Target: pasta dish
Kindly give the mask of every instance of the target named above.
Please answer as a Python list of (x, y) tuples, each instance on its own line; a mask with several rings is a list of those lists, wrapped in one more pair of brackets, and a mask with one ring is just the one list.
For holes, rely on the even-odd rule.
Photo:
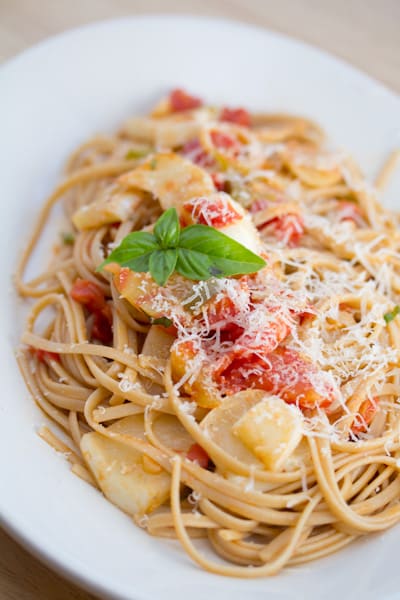
[[(79, 147), (68, 160), (63, 180), (45, 203), (17, 268), (16, 283), (20, 296), (33, 299), (17, 360), (33, 399), (57, 427), (41, 427), (40, 436), (69, 460), (74, 473), (95, 487), (152, 536), (176, 537), (193, 560), (211, 572), (237, 577), (255, 578), (331, 554), (363, 535), (387, 529), (400, 520), (400, 317), (400, 216), (383, 208), (377, 198), (395, 164), (393, 154), (372, 188), (347, 153), (330, 149), (319, 126), (310, 120), (286, 114), (251, 113), (243, 108), (215, 107), (177, 88), (146, 116), (129, 118), (115, 135), (94, 137)], [(50, 259), (41, 274), (26, 282), (25, 269), (55, 204), (62, 201), (65, 215)], [(212, 553), (199, 546), (196, 538), (205, 538)]]

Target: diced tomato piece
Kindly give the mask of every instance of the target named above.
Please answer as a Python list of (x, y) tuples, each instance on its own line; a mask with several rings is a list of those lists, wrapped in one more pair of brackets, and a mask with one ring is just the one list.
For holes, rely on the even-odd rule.
[(312, 307), (310, 307), (310, 311), (306, 309), (299, 313), (297, 313), (297, 315), (299, 319), (299, 323), (300, 325), (304, 325), (309, 322), (314, 320), (316, 317), (316, 313), (312, 309)]
[(94, 317), (93, 324), (91, 333), (93, 338), (97, 339), (106, 345), (110, 344), (112, 342), (113, 336), (111, 325), (111, 320), (109, 316), (104, 314), (101, 312), (95, 312)]
[(355, 418), (353, 422), (351, 427), (351, 431), (356, 435), (360, 433), (365, 433), (372, 421), (378, 409), (378, 398), (374, 397), (376, 398), (370, 399), (366, 399), (361, 405), (359, 409), (358, 414)]
[(215, 166), (215, 162), (212, 156), (209, 155), (203, 148), (200, 143), (199, 139), (192, 139), (185, 143), (182, 149), (182, 154), (187, 158), (197, 165), (203, 168), (210, 168)]
[(55, 353), (43, 350), (39, 348), (38, 349), (34, 348), (30, 348), (31, 352), (36, 355), (37, 358), (39, 362), (45, 363), (50, 360), (54, 360), (58, 362), (60, 362), (60, 355), (57, 353)]
[(215, 188), (219, 191), (226, 191), (226, 183), (224, 175), (220, 173), (212, 173), (211, 175)]
[(220, 339), (221, 343), (228, 342), (235, 342), (242, 336), (244, 332), (244, 328), (239, 325), (235, 323), (228, 323), (220, 333)]
[[(100, 341), (105, 344), (109, 344), (112, 340), (112, 316), (110, 308), (106, 301), (104, 294), (100, 287), (95, 283), (89, 280), (78, 279), (75, 282), (71, 290), (70, 294), (73, 299), (87, 308), (89, 312), (93, 314), (93, 318), (92, 337)], [(122, 268), (120, 272), (120, 277), (123, 277), (125, 272)]]
[(253, 202), (250, 208), (250, 212), (254, 214), (255, 213), (259, 212), (266, 209), (270, 206), (270, 204), (266, 199), (262, 198), (258, 199)]
[(183, 206), (184, 211), (190, 214), (192, 220), (196, 223), (207, 225), (218, 229), (224, 227), (242, 219), (243, 217), (234, 207), (229, 200), (228, 196), (222, 194), (216, 195), (212, 198), (202, 197), (186, 202)]
[(237, 312), (237, 310), (234, 302), (229, 296), (225, 295), (217, 300), (212, 299), (208, 302), (206, 306), (207, 310), (208, 321), (211, 327), (222, 322), (227, 321), (231, 321), (234, 317)]
[(238, 149), (238, 143), (234, 137), (228, 134), (218, 130), (212, 130), (210, 134), (211, 139), (213, 144), (216, 148), (225, 150), (232, 149)]
[(274, 218), (258, 227), (262, 230), (267, 227), (271, 228), (278, 239), (288, 245), (293, 247), (298, 245), (304, 233), (304, 222), (302, 216), (297, 214), (287, 214)]
[(203, 105), (202, 100), (185, 92), (183, 89), (178, 88), (173, 90), (170, 94), (169, 99), (170, 104), (172, 112), (177, 112), (189, 110), (197, 108)]
[(363, 213), (361, 207), (357, 204), (353, 202), (345, 201), (338, 201), (338, 216), (340, 221), (351, 221), (360, 226), (363, 222)]
[(72, 287), (70, 294), (73, 299), (79, 303), (86, 306), (90, 312), (95, 312), (103, 309), (106, 304), (104, 294), (100, 287), (95, 283), (91, 281), (78, 278)]
[(209, 466), (209, 462), (210, 460), (208, 455), (204, 449), (198, 444), (194, 443), (189, 449), (186, 455), (187, 458), (192, 461), (197, 463), (201, 467), (205, 469)]
[(248, 388), (259, 389), (279, 395), (282, 399), (291, 404), (296, 404), (302, 409), (329, 406), (334, 398), (334, 389), (327, 383), (323, 382), (321, 373), (311, 361), (307, 360), (294, 350), (280, 347), (263, 359), (255, 355), (235, 358), (230, 365), (220, 376), (220, 383), (225, 393), (231, 394)]
[(271, 352), (275, 350), (280, 343), (285, 340), (290, 333), (291, 329), (287, 321), (278, 312), (273, 321), (270, 322), (267, 328), (263, 328), (258, 332), (256, 340), (253, 332), (252, 334), (245, 330), (240, 338), (236, 339), (236, 348), (234, 348), (236, 355), (245, 356), (255, 353), (259, 356), (269, 356)]
[(222, 111), (220, 116), (220, 120), (222, 121), (234, 123), (241, 126), (245, 127), (249, 127), (251, 122), (250, 113), (249, 115), (248, 111), (242, 108), (233, 109), (225, 107)]

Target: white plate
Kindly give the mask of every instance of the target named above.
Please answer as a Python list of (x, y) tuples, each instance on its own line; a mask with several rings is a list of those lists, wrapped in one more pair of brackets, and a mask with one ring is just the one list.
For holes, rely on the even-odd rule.
[[(400, 140), (400, 100), (393, 94), (356, 70), (308, 46), (260, 29), (231, 22), (198, 18), (157, 16), (126, 19), (96, 24), (60, 35), (22, 54), (2, 68), (0, 76), (1, 186), (1, 268), (3, 287), (0, 310), (1, 330), (0, 467), (1, 478), (0, 511), (5, 527), (33, 552), (67, 576), (104, 597), (143, 600), (164, 600), (184, 597), (199, 600), (212, 595), (220, 600), (259, 599), (329, 599), (359, 597), (366, 599), (398, 597), (398, 529), (369, 538), (329, 558), (299, 568), (287, 570), (275, 578), (259, 580), (234, 580), (204, 573), (188, 559), (177, 543), (150, 538), (96, 492), (69, 472), (68, 465), (36, 436), (36, 429), (45, 419), (32, 403), (17, 370), (12, 352), (22, 327), (9, 281), (17, 254), (41, 202), (57, 182), (64, 159), (78, 143), (97, 131), (111, 131), (128, 115), (147, 110), (155, 100), (172, 87), (181, 85), (213, 102), (306, 114), (323, 124), (334, 142), (351, 150), (368, 174), (373, 175), (385, 156)], [(397, 195), (392, 184), (392, 204)]]

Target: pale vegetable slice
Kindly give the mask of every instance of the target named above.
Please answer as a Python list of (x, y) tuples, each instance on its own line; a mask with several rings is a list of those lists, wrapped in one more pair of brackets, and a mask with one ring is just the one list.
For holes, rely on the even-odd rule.
[[(166, 446), (177, 452), (186, 452), (193, 443), (193, 440), (188, 432), (184, 428), (175, 416), (167, 414), (161, 414), (154, 420), (153, 429), (156, 436)], [(145, 440), (144, 428), (142, 415), (136, 415), (121, 419), (112, 425), (110, 428), (113, 432), (130, 435)]]
[(238, 242), (250, 250), (257, 254), (260, 252), (261, 244), (259, 233), (254, 224), (249, 213), (236, 201), (227, 194), (224, 195), (228, 197), (230, 206), (242, 217), (231, 224), (222, 227), (218, 227), (219, 231)]
[(261, 243), (259, 234), (254, 224), (249, 215), (245, 215), (240, 221), (219, 229), (224, 234), (238, 242), (242, 245), (256, 254), (260, 254)]
[(170, 355), (170, 350), (175, 338), (174, 336), (165, 331), (165, 328), (157, 325), (153, 325), (147, 334), (142, 350), (141, 354), (144, 355), (155, 357), (162, 359), (168, 359)]
[(193, 295), (193, 283), (177, 274), (173, 274), (168, 281), (168, 285), (163, 287), (158, 285), (152, 278), (149, 273), (135, 272), (127, 268), (119, 268), (118, 265), (112, 265), (106, 267), (109, 271), (113, 272), (114, 276), (113, 280), (116, 288), (120, 295), (125, 299), (136, 309), (142, 312), (144, 317), (147, 316), (153, 318), (169, 317), (173, 314), (184, 318), (185, 309), (184, 304), (185, 299)]
[(170, 114), (164, 114), (160, 108), (159, 114), (154, 114), (150, 117), (133, 117), (127, 120), (123, 126), (122, 133), (136, 140), (144, 141), (161, 148), (173, 148), (184, 145), (187, 142), (198, 137), (203, 125), (212, 118), (212, 111), (205, 107), (190, 111), (181, 112)]
[[(96, 432), (83, 435), (81, 442), (81, 448), (83, 455), (102, 491), (109, 500), (124, 511), (132, 516), (152, 511), (164, 502), (169, 497), (170, 475), (164, 471), (157, 473), (151, 473), (144, 469), (142, 454), (118, 441), (110, 439)], [(128, 419), (144, 420), (141, 415), (136, 415)], [(129, 431), (133, 436), (137, 433)]]
[(232, 431), (232, 427), (246, 412), (263, 399), (266, 395), (264, 391), (258, 390), (246, 390), (233, 395), (224, 399), (220, 406), (211, 410), (201, 423), (201, 428), (207, 436), (232, 457), (248, 465), (255, 465), (256, 467), (263, 468), (263, 464)]
[(187, 452), (194, 442), (194, 440), (176, 417), (168, 414), (162, 414), (154, 421), (153, 429), (155, 436), (161, 441), (163, 445), (178, 453), (187, 453)]
[(300, 442), (302, 437), (302, 416), (300, 410), (294, 405), (289, 405), (277, 396), (270, 395), (265, 397), (258, 403), (247, 411), (233, 426), (232, 433), (240, 439), (247, 448), (264, 463), (267, 468), (273, 471), (277, 471), (281, 469)]
[[(81, 448), (83, 455), (102, 491), (107, 498), (125, 512), (133, 516), (152, 511), (166, 501), (169, 495), (170, 483), (170, 475), (149, 457), (117, 440), (106, 437), (97, 432), (84, 434), (81, 441)], [(163, 444), (179, 452), (186, 452), (194, 441), (174, 416), (170, 415), (162, 415), (155, 421), (154, 432)], [(134, 415), (119, 420), (109, 427), (109, 431), (126, 436), (132, 436), (145, 441), (143, 415)]]
[(152, 156), (135, 169), (118, 178), (121, 184), (143, 190), (152, 194), (158, 199), (164, 211), (172, 207), (179, 209), (184, 202), (196, 196), (208, 195), (215, 191), (213, 181), (208, 173), (188, 160), (174, 153), (160, 153)]
[(81, 207), (76, 211), (72, 217), (72, 221), (78, 230), (84, 230), (101, 227), (101, 226), (116, 222), (123, 222), (133, 215), (134, 211), (141, 199), (139, 195), (131, 192), (112, 189), (107, 190), (99, 199), (92, 203)]
[(121, 296), (125, 299), (136, 309), (146, 314), (142, 315), (156, 318), (163, 316), (153, 305), (153, 300), (157, 294), (159, 287), (148, 273), (134, 272), (127, 268), (117, 269), (113, 279), (115, 287)]
[(211, 362), (203, 362), (204, 355), (200, 355), (201, 349), (193, 345), (191, 341), (178, 342), (178, 343), (174, 344), (171, 351), (171, 371), (173, 379), (175, 383), (184, 382), (181, 383), (183, 391), (199, 406), (203, 408), (213, 408), (217, 406), (221, 403), (221, 398), (219, 390), (215, 382), (212, 378)]

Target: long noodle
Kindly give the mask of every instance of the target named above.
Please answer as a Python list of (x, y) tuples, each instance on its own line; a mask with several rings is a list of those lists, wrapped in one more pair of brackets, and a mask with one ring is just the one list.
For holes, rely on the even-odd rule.
[[(45, 202), (16, 270), (16, 285), (20, 296), (34, 299), (17, 356), (21, 371), (35, 402), (62, 431), (59, 435), (43, 427), (38, 435), (69, 460), (76, 475), (104, 492), (153, 536), (177, 538), (189, 556), (203, 568), (222, 575), (251, 578), (275, 574), (285, 566), (297, 565), (329, 555), (369, 532), (385, 530), (400, 521), (400, 435), (399, 404), (400, 318), (396, 318), (400, 301), (400, 240), (398, 215), (385, 211), (351, 159), (325, 151), (322, 130), (311, 121), (287, 115), (249, 114), (244, 111), (222, 112), (215, 108), (197, 107), (174, 114), (166, 99), (148, 117), (130, 119), (116, 136), (93, 138), (76, 150), (68, 161), (64, 180)], [(188, 158), (214, 177), (203, 184), (220, 186), (253, 215), (275, 284), (285, 302), (302, 297), (311, 316), (292, 325), (296, 308), (290, 308), (288, 331), (279, 343), (317, 365), (322, 378), (329, 377), (336, 394), (329, 408), (302, 406), (302, 441), (283, 467), (270, 469), (247, 449), (235, 454), (221, 433), (227, 422), (220, 422), (221, 430), (214, 437), (205, 426), (214, 410), (229, 405), (231, 392), (218, 389), (212, 405), (203, 402), (191, 386), (195, 377), (188, 360), (184, 374), (178, 377), (166, 336), (183, 334), (154, 328), (143, 310), (121, 294), (113, 276), (96, 271), (106, 254), (133, 230), (149, 229), (165, 207), (161, 191), (137, 184), (121, 192), (121, 185), (152, 155), (150, 169), (157, 171), (157, 146)], [(122, 450), (145, 475), (164, 487), (158, 505), (135, 511), (128, 508), (137, 496), (120, 501), (122, 491), (108, 492), (82, 445), (89, 433), (116, 454)], [(67, 218), (66, 244), (59, 243), (47, 269), (26, 283), (26, 269), (56, 202), (63, 202)], [(112, 338), (102, 341), (95, 335), (95, 313), (71, 297), (76, 281), (94, 284), (106, 302), (103, 315), (108, 315)], [(399, 151), (392, 155), (375, 182), (381, 192), (398, 159)], [(112, 215), (110, 205), (120, 193), (128, 194), (131, 210)], [(206, 537), (211, 550), (224, 560), (214, 561), (198, 550), (193, 540)], [(207, 465), (189, 458), (193, 444), (213, 460)], [(134, 477), (130, 466), (123, 462), (118, 476)], [(109, 461), (104, 472), (113, 471), (115, 462)], [(128, 430), (128, 423), (139, 423), (138, 429)]]

